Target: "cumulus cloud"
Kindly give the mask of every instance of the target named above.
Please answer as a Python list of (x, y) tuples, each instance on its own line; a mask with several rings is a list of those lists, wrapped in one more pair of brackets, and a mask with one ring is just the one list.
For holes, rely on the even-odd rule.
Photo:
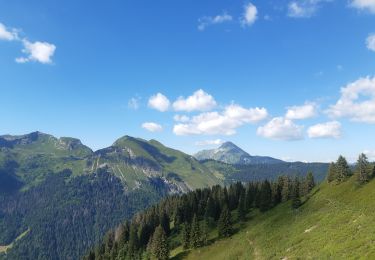
[(203, 31), (209, 26), (223, 23), (232, 21), (233, 17), (225, 12), (223, 14), (212, 17), (211, 16), (207, 16), (203, 17), (198, 20), (199, 24), (198, 26), (198, 30)]
[(368, 11), (372, 13), (375, 13), (375, 0), (352, 0), (350, 5), (354, 8), (356, 8), (360, 10), (363, 10)]
[(39, 41), (31, 42), (24, 38), (20, 38), (18, 34), (16, 29), (7, 28), (4, 24), (0, 23), (0, 40), (15, 41), (20, 42), (24, 45), (22, 51), (26, 56), (16, 58), (15, 61), (18, 63), (26, 63), (32, 61), (38, 62), (44, 64), (48, 64), (52, 63), (52, 57), (55, 53), (56, 47), (55, 45), (47, 42), (43, 42)]
[(341, 135), (341, 126), (340, 122), (336, 121), (332, 121), (332, 122), (317, 124), (308, 128), (308, 131), (307, 131), (309, 138), (339, 138)]
[(288, 119), (294, 120), (307, 119), (316, 116), (317, 112), (317, 107), (315, 103), (305, 103), (304, 105), (300, 106), (292, 106), (287, 108), (286, 116), (284, 116)]
[(146, 122), (142, 124), (142, 128), (143, 128), (151, 132), (159, 132), (163, 130), (162, 126), (159, 124), (152, 122)]
[(298, 18), (308, 18), (314, 15), (319, 8), (320, 4), (324, 2), (330, 2), (333, 0), (301, 0), (297, 1), (293, 1), (289, 2), (288, 7), (288, 15), (289, 17)]
[(232, 135), (236, 133), (236, 129), (244, 124), (255, 123), (259, 122), (265, 119), (268, 115), (266, 108), (251, 108), (247, 109), (235, 104), (233, 104), (228, 106), (220, 113), (216, 111), (214, 112), (205, 112), (191, 118), (189, 122), (177, 124), (174, 126), (173, 131), (176, 135), (196, 135), (200, 134), (213, 135), (217, 134)]
[(184, 97), (179, 97), (173, 104), (173, 108), (177, 111), (185, 111), (189, 112), (194, 111), (206, 111), (211, 109), (215, 107), (217, 104), (214, 98), (210, 95), (201, 89), (199, 89), (199, 90), (195, 92), (190, 96), (185, 99)]
[(334, 118), (347, 117), (353, 121), (368, 123), (375, 123), (375, 77), (364, 77), (366, 78), (361, 78), (356, 81), (349, 84), (341, 89), (341, 95), (338, 101), (333, 105), (331, 105), (327, 111), (328, 115)]
[(277, 117), (275, 118), (274, 118), (266, 124), (264, 126), (258, 127), (257, 132), (258, 135), (267, 138), (277, 140), (285, 140), (289, 141), (294, 140), (298, 140), (303, 139), (303, 126), (297, 125), (292, 121), (292, 120), (281, 117)]
[(11, 29), (7, 28), (4, 24), (0, 23), (0, 40), (4, 40), (9, 41), (17, 40), (18, 38), (17, 31), (15, 29)]
[(178, 114), (174, 116), (174, 121), (179, 122), (187, 122), (191, 119), (187, 116), (185, 115), (178, 115)]
[(168, 110), (170, 105), (170, 102), (168, 98), (162, 94), (161, 93), (157, 93), (157, 94), (150, 97), (148, 102), (148, 106), (159, 111), (164, 112)]
[(220, 145), (224, 143), (224, 141), (220, 139), (216, 139), (214, 140), (209, 140), (199, 141), (194, 144), (197, 146), (201, 146), (216, 145)]
[(16, 58), (16, 62), (19, 63), (25, 63), (31, 61), (36, 61), (41, 63), (46, 64), (52, 63), (52, 59), (51, 59), (55, 52), (56, 48), (55, 44), (51, 44), (46, 42), (41, 42), (37, 41), (33, 43), (28, 41), (29, 40), (23, 40), (24, 49), (21, 51), (27, 55), (26, 57), (22, 57)]
[(258, 17), (258, 12), (257, 8), (254, 4), (250, 3), (247, 3), (244, 7), (244, 11), (243, 15), (241, 19), (241, 24), (244, 26), (249, 26), (253, 25)]
[(374, 51), (375, 51), (375, 33), (370, 35), (369, 35), (366, 40), (366, 45), (369, 50)]

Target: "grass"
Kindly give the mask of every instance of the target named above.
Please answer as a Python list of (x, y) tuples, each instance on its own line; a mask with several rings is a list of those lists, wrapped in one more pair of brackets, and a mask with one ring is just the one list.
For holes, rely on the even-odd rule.
[(363, 186), (358, 186), (353, 178), (339, 185), (325, 183), (316, 188), (302, 206), (297, 210), (291, 210), (290, 202), (284, 203), (263, 214), (257, 211), (251, 212), (248, 216), (249, 220), (242, 224), (238, 232), (228, 239), (214, 241), (211, 245), (195, 250), (182, 252), (180, 248), (171, 252), (175, 259), (305, 259), (375, 259), (375, 180)]
[(11, 244), (3, 246), (0, 245), (0, 253), (5, 253), (10, 249), (13, 247), (14, 243), (21, 239), (27, 235), (29, 233), (30, 229), (27, 229), (27, 230), (18, 236)]

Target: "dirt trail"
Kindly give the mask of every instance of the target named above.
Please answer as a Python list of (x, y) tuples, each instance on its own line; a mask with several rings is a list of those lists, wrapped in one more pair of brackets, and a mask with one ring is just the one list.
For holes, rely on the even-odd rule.
[(254, 250), (254, 258), (255, 260), (259, 260), (263, 259), (261, 255), (260, 251), (256, 246), (254, 242), (254, 241), (249, 238), (247, 238), (248, 242), (250, 245)]

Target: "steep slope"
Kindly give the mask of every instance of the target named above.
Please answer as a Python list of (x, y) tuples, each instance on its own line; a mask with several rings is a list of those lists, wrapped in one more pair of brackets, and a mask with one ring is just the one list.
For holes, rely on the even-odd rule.
[(194, 189), (223, 183), (209, 169), (187, 154), (171, 149), (154, 140), (148, 141), (127, 136), (119, 139), (110, 147), (94, 152), (75, 138), (56, 138), (50, 135), (37, 132), (26, 135), (18, 136), (0, 136), (0, 251), (7, 251), (6, 258), (11, 259), (27, 258), (32, 259), (77, 259), (91, 246), (99, 241), (107, 230), (116, 225), (122, 220), (132, 217), (135, 213), (155, 203), (168, 194), (185, 192)]
[[(29, 134), (17, 136), (0, 136), (0, 174), (0, 178), (6, 178), (10, 182), (15, 183), (15, 188), (22, 184), (24, 189), (37, 185), (44, 180), (46, 175), (51, 172), (60, 171), (64, 169), (71, 169), (75, 175), (83, 174), (85, 166), (85, 159), (93, 153), (91, 149), (81, 143), (78, 139), (63, 137), (58, 139), (50, 135), (39, 132), (34, 132)], [(5, 188), (0, 184), (0, 192)]]
[(375, 179), (363, 186), (358, 186), (353, 178), (339, 185), (332, 185), (324, 183), (314, 190), (310, 198), (297, 210), (291, 210), (290, 202), (284, 203), (265, 213), (254, 211), (249, 214), (248, 221), (242, 224), (237, 224), (238, 232), (228, 239), (218, 240), (209, 246), (188, 252), (184, 254), (180, 253), (178, 259), (264, 259), (375, 259), (375, 245), (373, 241), (375, 214), (373, 210), (375, 206), (375, 201), (371, 198), (375, 197)]
[(173, 149), (169, 148), (154, 140), (148, 141), (138, 138), (124, 136), (116, 141), (112, 146), (95, 152), (88, 162), (92, 170), (105, 167), (124, 182), (129, 189), (138, 188), (142, 181), (146, 181), (149, 179), (159, 178), (170, 186), (171, 192), (186, 192), (186, 191), (223, 183), (219, 179), (212, 174), (208, 168), (198, 162), (194, 157)]
[(204, 150), (199, 152), (194, 155), (198, 160), (205, 160), (210, 159), (230, 164), (237, 164), (241, 165), (254, 164), (269, 164), (280, 163), (284, 161), (265, 156), (252, 156), (231, 142), (226, 142), (218, 148), (210, 150)]

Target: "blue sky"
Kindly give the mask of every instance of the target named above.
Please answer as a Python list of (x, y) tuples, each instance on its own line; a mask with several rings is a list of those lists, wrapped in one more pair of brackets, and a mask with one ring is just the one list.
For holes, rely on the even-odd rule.
[(359, 152), (366, 151), (371, 159), (375, 159), (375, 71), (375, 0), (217, 1), (124, 1), (116, 0), (102, 1), (44, 0), (40, 1), (0, 0), (0, 91), (1, 95), (0, 134), (21, 134), (37, 130), (59, 136), (71, 136), (79, 138), (94, 150), (105, 147), (124, 134), (150, 139), (155, 138), (169, 146), (191, 153), (201, 149), (214, 147), (222, 141), (233, 141), (251, 154), (267, 155), (290, 160), (317, 161), (330, 161), (343, 154), (353, 161)]

